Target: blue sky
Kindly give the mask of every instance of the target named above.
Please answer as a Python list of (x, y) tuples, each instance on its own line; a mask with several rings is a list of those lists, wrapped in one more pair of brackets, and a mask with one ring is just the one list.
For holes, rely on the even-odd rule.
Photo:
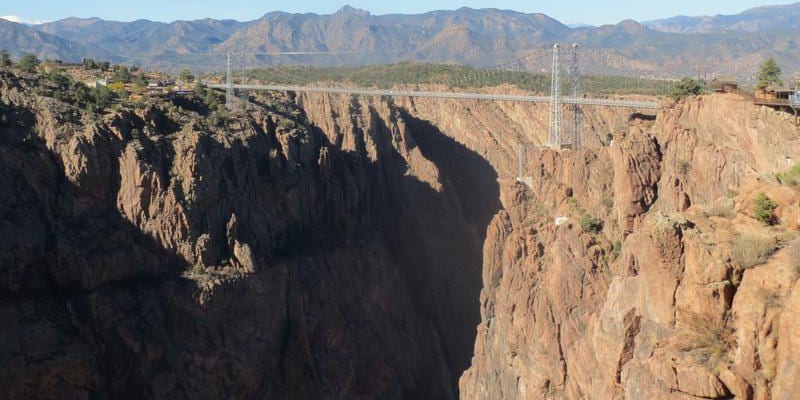
[(715, 0), (695, 0), (641, 1), (637, 2), (614, 0), (599, 1), (577, 0), (528, 1), (520, 0), (509, 1), (467, 0), (442, 0), (435, 2), (428, 0), (344, 0), (340, 3), (317, 0), (284, 1), (220, 0), (79, 0), (1, 0), (0, 5), (0, 16), (27, 22), (52, 21), (70, 16), (89, 17), (126, 21), (141, 19), (168, 21), (179, 19), (196, 19), (208, 17), (219, 19), (230, 18), (244, 21), (255, 19), (270, 11), (313, 12), (320, 14), (332, 13), (346, 4), (378, 14), (397, 13), (417, 13), (439, 9), (454, 9), (463, 6), (478, 8), (492, 7), (527, 12), (542, 12), (565, 23), (587, 23), (594, 24), (615, 23), (628, 18), (642, 21), (669, 17), (677, 15), (692, 15), (734, 14), (749, 8), (765, 5), (789, 4), (795, 1), (728, 0), (723, 2)]

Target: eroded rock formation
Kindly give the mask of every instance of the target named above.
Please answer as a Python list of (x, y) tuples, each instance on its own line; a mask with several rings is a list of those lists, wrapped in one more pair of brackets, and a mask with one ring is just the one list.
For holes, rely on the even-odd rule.
[[(385, 103), (347, 102), (332, 104), (323, 98), (317, 100), (326, 113), (313, 122), (287, 98), (263, 98), (262, 110), (231, 118), (221, 128), (193, 113), (157, 106), (111, 113), (96, 119), (69, 114), (69, 106), (31, 94), (26, 81), (6, 76), (2, 90), (2, 136), (1, 140), (2, 279), (0, 389), (3, 398), (442, 398), (456, 398), (458, 375), (468, 367), (479, 311), (481, 248), (486, 227), (500, 205), (495, 171), (488, 163), (425, 122)], [(472, 191), (482, 193), (481, 198), (466, 198)]]
[[(651, 116), (611, 109), (586, 109), (583, 138), (587, 151), (528, 150), (525, 168), (533, 187), (515, 182), (518, 143), (544, 144), (548, 109), (543, 105), (412, 99), (368, 99), (321, 95), (255, 96), (255, 109), (218, 124), (202, 115), (163, 104), (113, 112), (93, 118), (55, 100), (33, 94), (30, 81), (5, 74), (0, 93), (0, 324), (0, 397), (14, 399), (165, 398), (418, 399), (590, 399), (791, 398), (797, 391), (797, 314), (800, 308), (795, 230), (800, 226), (797, 189), (768, 180), (800, 155), (796, 129), (781, 112), (753, 106), (732, 95), (695, 97)], [(777, 200), (777, 226), (766, 228), (752, 218), (752, 200), (760, 191)], [(775, 251), (746, 266), (736, 247), (749, 236), (765, 237)]]
[[(542, 152), (528, 164), (535, 185), (508, 184), (502, 188), (504, 209), (492, 221), (484, 248), (482, 314), (472, 366), (461, 378), (461, 397), (468, 399), (753, 399), (788, 399), (796, 396), (798, 353), (789, 349), (799, 336), (791, 332), (800, 284), (800, 244), (796, 239), (799, 190), (774, 183), (771, 175), (787, 168), (786, 157), (798, 158), (798, 133), (788, 117), (772, 109), (755, 107), (733, 96), (703, 96), (661, 111), (655, 121), (615, 134), (613, 146), (569, 153)], [(752, 200), (761, 191), (778, 200), (777, 226), (768, 228), (752, 219)], [(752, 236), (763, 239), (769, 248), (762, 260), (749, 265), (741, 252), (756, 244)], [(584, 226), (589, 217), (597, 217), (603, 228)]]

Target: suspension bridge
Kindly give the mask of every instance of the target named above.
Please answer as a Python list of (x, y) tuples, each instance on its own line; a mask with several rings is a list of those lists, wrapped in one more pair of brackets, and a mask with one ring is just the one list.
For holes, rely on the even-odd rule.
[[(225, 84), (207, 83), (208, 87), (219, 89), (232, 88), (236, 90), (257, 90), (291, 92), (319, 93), (387, 97), (409, 97), (465, 100), (469, 99), (478, 100), (541, 103), (551, 103), (551, 96), (545, 96), (489, 94), (465, 92), (415, 91), (362, 88), (347, 88), (312, 86), (286, 85), (234, 84), (229, 86)], [(579, 105), (617, 107), (641, 109), (656, 109), (660, 106), (655, 102), (574, 97), (560, 97), (560, 103), (567, 105)]]
[[(582, 114), (581, 107), (587, 106), (606, 107), (617, 107), (644, 110), (652, 110), (660, 108), (658, 102), (617, 99), (592, 98), (581, 95), (580, 88), (579, 55), (579, 46), (574, 44), (566, 48), (566, 57), (562, 58), (562, 46), (558, 44), (553, 46), (551, 75), (550, 96), (506, 94), (496, 94), (456, 91), (432, 91), (410, 90), (380, 89), (364, 87), (350, 87), (326, 86), (305, 82), (301, 85), (291, 84), (277, 84), (245, 83), (243, 78), (239, 83), (235, 83), (235, 74), (232, 53), (227, 52), (225, 83), (203, 82), (209, 87), (226, 91), (226, 105), (229, 110), (236, 110), (247, 104), (247, 91), (269, 91), (389, 97), (423, 98), (512, 102), (545, 103), (550, 105), (549, 138), (549, 146), (553, 148), (566, 148), (579, 149), (581, 145), (580, 129)], [(562, 69), (567, 71), (564, 81), (567, 85), (562, 86)], [(292, 52), (286, 54), (325, 54)], [(569, 93), (565, 93), (565, 86), (569, 88)], [(236, 91), (240, 91), (240, 96), (236, 96)]]

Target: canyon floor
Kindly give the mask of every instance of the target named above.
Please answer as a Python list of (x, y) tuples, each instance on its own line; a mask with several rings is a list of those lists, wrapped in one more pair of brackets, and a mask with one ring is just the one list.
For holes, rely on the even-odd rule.
[[(800, 260), (798, 188), (776, 178), (800, 158), (800, 133), (789, 114), (752, 104), (734, 95), (702, 95), (663, 107), (651, 116), (622, 109), (585, 108), (581, 150), (544, 150), (549, 112), (546, 105), (470, 101), (363, 98), (317, 94), (265, 94), (253, 96), (251, 109), (220, 121), (190, 104), (155, 104), (94, 114), (35, 91), (35, 79), (5, 72), (0, 82), (0, 350), (0, 397), (11, 399), (709, 399), (790, 399), (800, 392), (800, 318)], [(762, 192), (775, 202), (774, 218), (767, 225), (755, 219), (753, 202)], [(523, 166), (531, 186), (516, 181), (519, 143), (530, 144)]]

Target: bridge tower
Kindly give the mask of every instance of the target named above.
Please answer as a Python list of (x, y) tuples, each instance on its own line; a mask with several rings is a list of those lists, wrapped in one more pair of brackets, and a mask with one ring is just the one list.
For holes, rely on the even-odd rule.
[[(561, 46), (557, 43), (553, 48), (553, 56), (550, 105), (549, 142), (550, 148), (559, 149), (568, 144), (574, 149), (579, 149), (581, 145), (580, 128), (582, 116), (582, 110), (577, 103), (581, 93), (579, 63), (579, 46), (574, 43), (566, 53), (565, 61), (569, 63), (566, 78), (569, 90), (567, 103), (565, 106), (562, 90), (561, 73), (561, 63), (560, 56)], [(566, 119), (563, 113), (566, 108)]]
[(561, 102), (561, 86), (559, 54), (560, 45), (556, 43), (553, 47), (553, 56), (551, 82), (550, 116), (549, 127), (549, 145), (553, 148), (560, 148), (562, 143), (561, 136), (561, 121), (562, 117)]
[[(570, 64), (570, 73), (571, 87), (572, 91), (571, 95), (573, 99), (578, 99), (581, 95), (579, 63), (579, 44), (573, 44), (572, 48)], [(573, 149), (577, 150), (581, 148), (581, 135), (580, 131), (582, 116), (582, 111), (580, 105), (576, 103), (570, 105), (572, 119), (571, 124), (571, 141)]]
[(227, 52), (226, 73), (226, 107), (229, 111), (233, 111), (236, 107), (236, 101), (234, 89), (233, 74), (232, 68), (231, 55), (230, 51)]

